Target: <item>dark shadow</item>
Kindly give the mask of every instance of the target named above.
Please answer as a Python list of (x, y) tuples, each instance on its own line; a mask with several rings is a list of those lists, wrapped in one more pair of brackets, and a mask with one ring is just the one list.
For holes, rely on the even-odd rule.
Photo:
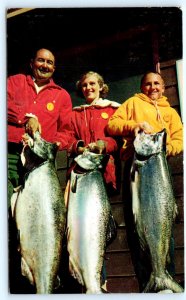
[(140, 246), (140, 244), (137, 233), (135, 227), (132, 210), (132, 201), (130, 189), (130, 171), (132, 163), (132, 159), (129, 159), (129, 160), (125, 162), (123, 173), (123, 179), (122, 196), (124, 204), (124, 215), (126, 227), (128, 245), (130, 250), (131, 257), (138, 282), (139, 286), (139, 292), (142, 292), (146, 285), (150, 277), (151, 270), (151, 266), (149, 254), (147, 251), (143, 251)]

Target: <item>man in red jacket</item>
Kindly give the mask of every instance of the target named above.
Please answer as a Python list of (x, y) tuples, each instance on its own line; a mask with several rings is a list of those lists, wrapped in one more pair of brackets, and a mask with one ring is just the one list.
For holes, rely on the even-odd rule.
[(43, 138), (49, 142), (56, 142), (59, 147), (59, 150), (65, 149), (68, 143), (70, 114), (72, 110), (72, 105), (70, 96), (66, 90), (55, 84), (52, 78), (55, 68), (55, 58), (52, 52), (46, 49), (41, 49), (36, 52), (35, 57), (31, 60), (30, 65), (32, 72), (32, 76), (28, 75), (19, 74), (9, 77), (7, 85), (8, 103), (8, 194), (9, 202), (13, 191), (13, 188), (21, 184), (22, 174), (22, 168), (20, 162), (20, 153), (22, 149), (22, 137), (26, 130), (31, 136), (35, 131), (39, 130)]
[[(25, 131), (32, 136), (34, 132), (39, 131), (44, 139), (49, 142), (57, 143), (59, 151), (65, 149), (68, 143), (70, 117), (72, 109), (72, 104), (70, 96), (66, 90), (55, 84), (52, 78), (55, 68), (55, 58), (52, 52), (46, 49), (41, 49), (36, 52), (35, 57), (31, 60), (30, 65), (33, 76), (20, 74), (9, 77), (7, 82), (8, 126), (8, 206), (10, 211), (10, 200), (13, 193), (13, 189), (23, 183), (24, 175), (24, 170), (20, 159), (20, 155), (23, 146), (22, 141)], [(17, 249), (17, 238), (18, 234), (15, 227), (13, 219), (10, 212), (9, 217), (9, 280), (11, 293), (22, 293), (24, 289), (28, 292), (31, 288), (21, 276), (20, 265), (20, 258)]]

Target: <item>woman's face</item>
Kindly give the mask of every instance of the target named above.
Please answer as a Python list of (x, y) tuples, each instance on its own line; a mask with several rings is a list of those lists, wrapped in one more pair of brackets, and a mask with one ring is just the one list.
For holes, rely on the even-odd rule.
[(102, 89), (99, 84), (98, 81), (98, 79), (96, 75), (89, 75), (82, 81), (81, 85), (82, 89), (82, 92), (85, 98), (87, 103), (89, 103), (89, 104), (95, 100), (99, 99), (100, 97), (100, 92)]
[(149, 73), (145, 78), (143, 82), (141, 87), (141, 91), (151, 99), (153, 100), (157, 100), (162, 97), (164, 90), (164, 83), (160, 75), (159, 74)]

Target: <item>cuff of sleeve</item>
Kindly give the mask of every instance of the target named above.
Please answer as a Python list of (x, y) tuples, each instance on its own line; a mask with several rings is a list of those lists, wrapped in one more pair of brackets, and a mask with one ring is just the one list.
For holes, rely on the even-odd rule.
[(76, 147), (76, 154), (77, 152), (78, 147), (84, 147), (85, 145), (84, 141), (83, 140), (79, 140), (78, 142), (77, 140)]
[(169, 156), (172, 154), (173, 148), (170, 144), (166, 146), (166, 155)]
[(38, 117), (35, 115), (31, 113), (27, 113), (26, 112), (25, 117), (30, 118), (35, 118), (38, 122)]

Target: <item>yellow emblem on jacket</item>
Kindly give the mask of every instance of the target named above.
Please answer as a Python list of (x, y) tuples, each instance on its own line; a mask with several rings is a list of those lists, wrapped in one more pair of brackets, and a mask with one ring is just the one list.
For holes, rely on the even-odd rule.
[(108, 119), (109, 115), (105, 112), (103, 112), (102, 111), (101, 116), (103, 119)]
[(54, 110), (54, 104), (50, 102), (48, 103), (47, 104), (47, 110), (50, 111)]

